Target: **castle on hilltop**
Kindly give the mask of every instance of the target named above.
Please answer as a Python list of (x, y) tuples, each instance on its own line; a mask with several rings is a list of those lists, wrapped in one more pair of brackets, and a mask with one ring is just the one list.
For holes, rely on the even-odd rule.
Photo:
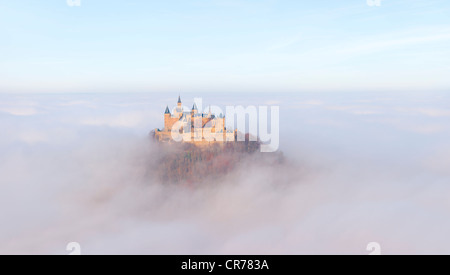
[(221, 142), (234, 141), (236, 140), (237, 131), (231, 131), (226, 129), (225, 124), (225, 117), (222, 113), (218, 116), (211, 113), (211, 107), (208, 113), (199, 112), (196, 104), (194, 103), (191, 110), (188, 111), (183, 108), (180, 96), (178, 98), (177, 107), (171, 112), (168, 106), (166, 108), (164, 114), (164, 129), (155, 129), (154, 136), (158, 141), (167, 142), (173, 141), (199, 143), (205, 144)]

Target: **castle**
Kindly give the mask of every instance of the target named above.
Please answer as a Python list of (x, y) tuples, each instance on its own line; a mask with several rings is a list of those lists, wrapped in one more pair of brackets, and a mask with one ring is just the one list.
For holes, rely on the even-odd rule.
[(222, 113), (218, 117), (211, 113), (211, 107), (208, 113), (199, 112), (196, 104), (194, 102), (192, 109), (188, 111), (183, 110), (183, 108), (180, 96), (178, 98), (177, 106), (171, 114), (168, 105), (166, 108), (164, 114), (164, 127), (161, 131), (160, 129), (155, 129), (154, 136), (158, 141), (167, 142), (175, 141), (190, 142), (200, 144), (207, 144), (220, 142), (235, 141), (236, 139), (237, 131), (231, 131), (226, 129), (225, 124), (225, 117)]

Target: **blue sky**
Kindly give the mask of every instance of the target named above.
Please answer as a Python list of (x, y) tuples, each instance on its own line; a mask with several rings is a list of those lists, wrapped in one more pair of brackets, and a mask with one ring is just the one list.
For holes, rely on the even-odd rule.
[(81, 7), (71, 7), (63, 0), (39, 1), (0, 1), (0, 92), (12, 93), (19, 92), (200, 92), (359, 91), (450, 91), (450, 2), (446, 0), (427, 1), (411, 0), (383, 0), (380, 6), (369, 6), (365, 0), (331, 1), (267, 0), (191, 0), (147, 1), (81, 0)]

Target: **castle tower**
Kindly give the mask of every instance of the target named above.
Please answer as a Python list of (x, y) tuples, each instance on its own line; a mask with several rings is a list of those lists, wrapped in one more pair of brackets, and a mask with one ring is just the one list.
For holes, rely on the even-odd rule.
[(194, 102), (194, 104), (191, 111), (192, 116), (196, 115), (198, 113), (198, 109), (196, 104)]
[(164, 130), (167, 131), (171, 130), (172, 125), (171, 124), (171, 114), (169, 109), (167, 105), (164, 115)]
[(183, 113), (182, 104), (180, 96), (178, 97), (177, 106), (173, 114), (173, 117), (176, 117), (180, 119), (182, 117)]
[(181, 109), (182, 105), (182, 104), (180, 96), (178, 98), (177, 107)]

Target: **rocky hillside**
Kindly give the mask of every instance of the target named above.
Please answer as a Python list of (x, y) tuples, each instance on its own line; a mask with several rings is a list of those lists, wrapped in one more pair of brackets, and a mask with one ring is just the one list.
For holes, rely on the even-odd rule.
[(282, 153), (260, 153), (260, 142), (247, 141), (243, 142), (228, 142), (222, 145), (217, 144), (206, 146), (198, 146), (187, 143), (157, 143), (160, 150), (160, 153), (156, 160), (156, 174), (160, 181), (164, 183), (186, 183), (190, 184), (203, 183), (213, 183), (218, 179), (233, 171), (238, 165), (247, 162), (256, 162), (267, 161), (273, 164), (280, 164), (283, 160)]

